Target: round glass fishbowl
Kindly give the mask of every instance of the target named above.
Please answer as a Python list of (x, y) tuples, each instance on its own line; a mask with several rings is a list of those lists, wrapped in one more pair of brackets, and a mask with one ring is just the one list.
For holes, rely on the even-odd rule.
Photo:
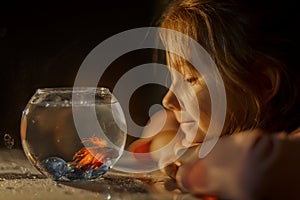
[(71, 181), (70, 180), (94, 179), (103, 176), (118, 160), (123, 152), (126, 140), (126, 123), (125, 118), (119, 103), (112, 93), (108, 89), (103, 87), (93, 88), (86, 87), (80, 88), (73, 88), (47, 88), (37, 89), (35, 93), (28, 103), (22, 114), (21, 125), (21, 139), (23, 148), (26, 155), (30, 162), (43, 174), (55, 180)]

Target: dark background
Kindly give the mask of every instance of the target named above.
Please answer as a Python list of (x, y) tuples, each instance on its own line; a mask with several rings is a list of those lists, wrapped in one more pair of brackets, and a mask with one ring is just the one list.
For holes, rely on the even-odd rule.
[[(78, 69), (86, 55), (96, 46), (104, 40), (118, 33), (129, 29), (154, 25), (155, 22), (166, 2), (162, 0), (132, 0), (104, 1), (100, 0), (74, 1), (39, 1), (28, 0), (24, 1), (12, 1), (0, 4), (0, 64), (1, 68), (0, 77), (1, 84), (0, 127), (0, 147), (4, 146), (3, 136), (8, 133), (15, 141), (14, 148), (21, 148), (19, 132), (22, 111), (37, 88), (48, 87), (72, 86)], [(133, 95), (137, 98), (146, 98), (145, 102), (131, 113), (138, 123), (144, 125), (148, 119), (148, 109), (151, 104), (160, 103), (160, 99), (165, 91), (151, 86), (145, 86), (142, 91), (138, 91)], [(137, 64), (142, 64), (152, 59), (152, 51), (141, 51), (134, 55), (127, 55), (115, 62), (114, 66), (118, 66), (118, 70), (111, 70), (110, 79), (103, 80), (101, 84), (111, 88), (122, 72)], [(153, 90), (158, 95), (150, 97), (144, 94), (145, 90)], [(139, 99), (132, 102), (141, 102)]]

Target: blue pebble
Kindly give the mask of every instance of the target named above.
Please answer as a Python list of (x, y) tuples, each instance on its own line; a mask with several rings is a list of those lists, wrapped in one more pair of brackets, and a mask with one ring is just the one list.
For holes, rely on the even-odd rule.
[(99, 177), (105, 174), (109, 169), (111, 165), (111, 161), (107, 161), (107, 162), (102, 165), (102, 166), (95, 170), (90, 170), (84, 171), (80, 169), (75, 169), (74, 166), (68, 167), (67, 173), (65, 175), (68, 179), (73, 180), (85, 180), (94, 179)]
[(107, 162), (102, 165), (102, 166), (95, 170), (92, 170), (92, 172), (90, 176), (90, 179), (94, 179), (99, 177), (103, 175), (109, 170), (111, 165), (111, 161), (107, 161)]
[(91, 170), (87, 171), (84, 171), (80, 169), (75, 169), (72, 167), (70, 167), (66, 174), (66, 177), (71, 180), (76, 180), (87, 179), (89, 175), (90, 171)]
[(49, 157), (42, 161), (41, 164), (45, 171), (49, 174), (50, 174), (51, 178), (58, 180), (67, 173), (68, 167), (66, 162), (62, 159), (58, 157)]

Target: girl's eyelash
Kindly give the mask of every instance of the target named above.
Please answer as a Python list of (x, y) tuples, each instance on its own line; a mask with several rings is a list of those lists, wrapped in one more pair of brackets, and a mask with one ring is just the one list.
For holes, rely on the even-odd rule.
[(185, 80), (190, 83), (194, 83), (198, 81), (198, 78), (196, 77), (190, 77)]

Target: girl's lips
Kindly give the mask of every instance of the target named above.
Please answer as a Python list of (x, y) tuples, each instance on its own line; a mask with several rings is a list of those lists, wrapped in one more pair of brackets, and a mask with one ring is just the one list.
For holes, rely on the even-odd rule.
[(193, 135), (197, 132), (198, 126), (197, 126), (195, 121), (185, 121), (180, 123), (180, 128), (185, 134), (191, 136), (189, 135)]
[(195, 127), (196, 122), (194, 121), (184, 121), (180, 123), (180, 127), (182, 130), (182, 126), (184, 128), (191, 128)]

